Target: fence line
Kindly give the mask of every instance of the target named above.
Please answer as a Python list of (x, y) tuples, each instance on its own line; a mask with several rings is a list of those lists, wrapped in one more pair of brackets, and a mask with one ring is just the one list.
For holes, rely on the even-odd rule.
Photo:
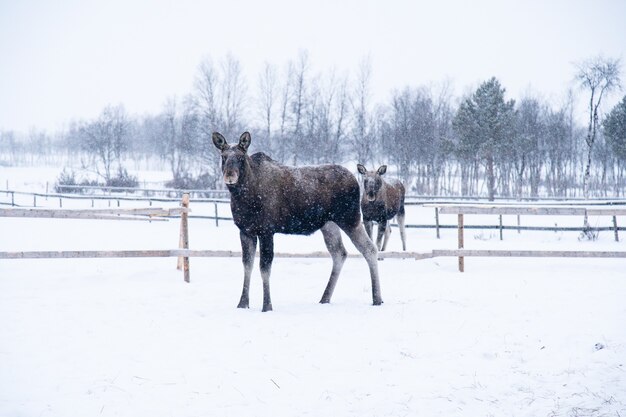
[[(225, 189), (188, 189), (184, 190), (169, 188), (148, 188), (95, 185), (59, 185), (58, 189), (84, 191), (100, 191), (109, 195), (113, 193), (126, 193), (161, 194), (172, 195), (179, 199), (186, 193), (192, 196), (220, 195), (224, 198), (228, 199), (229, 195), (229, 191)], [(594, 197), (588, 199), (578, 196), (569, 197), (557, 196), (550, 197), (542, 196), (535, 197), (495, 196), (495, 201), (510, 201), (514, 200), (519, 202), (524, 201), (534, 202), (541, 201), (576, 201), (585, 202), (595, 200), (605, 200), (608, 198)], [(409, 200), (441, 200), (446, 199), (454, 201), (464, 200), (471, 201), (476, 201), (487, 200), (487, 197), (465, 196), (451, 196), (421, 195), (409, 194), (405, 197)], [(619, 201), (626, 203), (626, 197), (613, 197), (608, 199)], [(46, 186), (46, 194), (48, 194), (49, 184), (47, 181)], [(7, 179), (6, 189), (9, 190), (9, 185)]]
[[(486, 202), (480, 203), (478, 199), (474, 198), (474, 205), (480, 204), (491, 209), (481, 209), (480, 214), (494, 214), (499, 211), (499, 225), (465, 225), (465, 229), (488, 230), (498, 230), (502, 241), (504, 231), (509, 230), (520, 231), (543, 231), (566, 232), (575, 231), (580, 232), (584, 230), (584, 225), (579, 227), (555, 226), (521, 226), (518, 211), (526, 210), (523, 214), (536, 214), (543, 211), (555, 214), (561, 212), (569, 212), (575, 209), (579, 210), (579, 215), (583, 216), (586, 210), (587, 214), (592, 215), (601, 214), (588, 206), (597, 206), (599, 211), (606, 207), (624, 207), (617, 215), (626, 215), (626, 199), (599, 199), (581, 200), (572, 203), (568, 203), (567, 207), (561, 207), (565, 203), (557, 203), (548, 199), (538, 203), (516, 202), (510, 212), (505, 212), (507, 206), (511, 206), (512, 202)], [(151, 207), (154, 202), (179, 202), (181, 199), (166, 197), (118, 196), (96, 195), (83, 195), (51, 194), (6, 190), (1, 193), (11, 194), (11, 203), (0, 203), (14, 207), (20, 207), (15, 202), (15, 195), (21, 195), (33, 197), (33, 207), (37, 208), (37, 198), (54, 199), (59, 199), (59, 207), (63, 208), (62, 199), (91, 200), (94, 208), (94, 200), (110, 201), (116, 201), (119, 208), (121, 201), (147, 201)], [(446, 207), (450, 205), (460, 205), (451, 198), (428, 199), (424, 196), (413, 196), (423, 201), (406, 201), (405, 205), (416, 205), (435, 208), (435, 224), (406, 224), (405, 227), (419, 229), (435, 229), (437, 238), (440, 238), (440, 229), (455, 229), (458, 225), (448, 224), (440, 224), (439, 216), (441, 207), (441, 214), (446, 214)], [(233, 221), (232, 217), (219, 216), (218, 204), (227, 204), (231, 201), (227, 198), (194, 198), (194, 203), (206, 203), (214, 205), (214, 215), (188, 215), (192, 219), (199, 219), (214, 220), (218, 227), (220, 221)], [(618, 226), (614, 216), (613, 226), (605, 226), (593, 227), (593, 231), (613, 231), (617, 237), (618, 231), (626, 231), (625, 227)], [(518, 218), (518, 225), (504, 225), (502, 221), (502, 214), (516, 214)], [(106, 187), (112, 189), (126, 189), (123, 187)], [(461, 200), (467, 200), (471, 197), (460, 197)], [(102, 218), (108, 217), (103, 213)], [(398, 224), (392, 224), (393, 228)]]
[[(154, 208), (134, 209), (62, 210), (27, 209), (0, 209), (0, 216), (17, 217), (72, 218), (97, 218), (118, 219), (142, 216), (154, 217), (158, 216), (181, 217), (179, 241), (180, 249), (149, 250), (33, 251), (0, 251), (0, 259), (115, 258), (176, 257), (182, 261), (185, 282), (190, 282), (189, 257), (241, 257), (241, 251), (207, 250), (189, 250), (188, 245), (188, 227), (189, 195), (184, 193), (180, 208), (166, 209)], [(487, 206), (466, 206), (455, 206), (437, 207), (441, 212), (456, 213), (458, 217), (458, 249), (438, 249), (427, 252), (379, 252), (378, 259), (413, 259), (417, 260), (438, 257), (458, 257), (460, 273), (464, 271), (464, 258), (469, 256), (484, 257), (548, 257), (607, 258), (626, 258), (626, 251), (561, 251), (539, 250), (469, 250), (464, 248), (463, 234), (464, 226), (463, 214), (498, 214), (498, 210), (507, 213), (513, 213), (513, 206), (495, 208)], [(580, 215), (581, 207), (571, 207), (567, 211), (563, 206), (556, 211), (546, 207), (540, 209), (525, 207), (518, 207), (520, 213), (528, 213), (530, 209), (533, 214), (540, 215), (559, 214)], [(329, 258), (329, 254), (325, 252), (314, 252), (310, 253), (274, 253), (275, 258)], [(603, 215), (626, 214), (626, 208), (582, 208), (588, 212), (598, 212)], [(357, 254), (349, 254), (348, 257), (361, 257)]]
[[(614, 237), (615, 241), (619, 241), (617, 218), (618, 215), (626, 215), (626, 207), (596, 207), (536, 206), (491, 205), (472, 205), (468, 204), (454, 205), (426, 205), (434, 208), (440, 213), (447, 214), (457, 214), (458, 244), (458, 250), (455, 251), (458, 255), (458, 268), (460, 272), (464, 272), (464, 229), (468, 227), (464, 225), (464, 215), (475, 214), (499, 215), (500, 240), (503, 240), (503, 227), (502, 216), (512, 214), (518, 216), (518, 224), (520, 215), (565, 215), (584, 216), (585, 221), (589, 215), (604, 216), (611, 216), (613, 221)], [(482, 251), (483, 255), (473, 254), (467, 256), (506, 256), (504, 255), (498, 255), (499, 251)], [(520, 253), (528, 252), (530, 255), (507, 255), (510, 256), (536, 256), (531, 253), (547, 251), (517, 251)], [(589, 228), (589, 226), (582, 225), (581, 231)], [(592, 252), (597, 256), (598, 252)], [(619, 252), (618, 253), (625, 254), (626, 252)]]
[(167, 217), (176, 217), (187, 211), (185, 208), (172, 208), (168, 209), (156, 208), (139, 208), (117, 209), (83, 209), (79, 210), (65, 209), (48, 209), (26, 208), (14, 208), (8, 209), (0, 208), (0, 217), (45, 218), (78, 219), (99, 219), (132, 220), (167, 221)]
[[(91, 258), (133, 258), (156, 257), (181, 257), (188, 258), (192, 257), (227, 258), (232, 257), (240, 259), (242, 255), (241, 251), (211, 250), (167, 249), (165, 250), (119, 250), (113, 251), (99, 250), (77, 251), (22, 251), (12, 252), (10, 251), (0, 252), (0, 259), (68, 259)], [(379, 252), (379, 259), (424, 259), (432, 257), (432, 252)], [(328, 252), (317, 251), (308, 253), (285, 253), (275, 252), (274, 258), (331, 258)], [(351, 253), (346, 256), (349, 258), (359, 258), (363, 255)]]
[[(218, 203), (230, 203), (229, 192), (226, 190), (146, 190), (151, 191), (161, 191), (166, 194), (173, 194), (177, 197), (137, 196), (105, 194), (101, 195), (90, 195), (80, 194), (28, 192), (7, 189), (0, 192), (12, 196), (12, 206), (16, 206), (14, 196), (19, 195), (32, 196), (36, 206), (36, 198), (55, 199), (132, 201), (161, 202), (179, 202), (183, 194), (220, 194), (224, 197), (194, 197), (193, 202)], [(557, 197), (551, 198), (544, 197), (516, 199), (512, 198), (496, 197), (494, 201), (489, 201), (485, 198), (465, 196), (453, 196), (449, 197), (417, 195), (407, 195), (405, 199), (405, 205), (442, 204), (450, 203), (457, 204), (461, 201), (468, 201), (476, 203), (482, 202), (493, 205), (504, 204), (510, 204), (514, 200), (516, 205), (527, 204), (545, 204), (590, 205), (626, 205), (626, 198), (561, 198)], [(104, 187), (110, 189), (128, 190), (124, 187)]]

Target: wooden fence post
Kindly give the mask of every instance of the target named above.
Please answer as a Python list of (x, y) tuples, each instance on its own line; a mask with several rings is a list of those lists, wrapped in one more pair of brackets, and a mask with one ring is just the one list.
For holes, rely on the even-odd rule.
[[(183, 249), (189, 249), (188, 228), (188, 215), (187, 210), (189, 207), (189, 193), (184, 193), (182, 199), (182, 206), (184, 210), (181, 214), (181, 227), (180, 242)], [(184, 281), (188, 283), (190, 282), (189, 257), (182, 257), (182, 265), (184, 277)], [(180, 261), (181, 257), (179, 257), (179, 265)]]
[[(464, 223), (463, 214), (459, 212), (458, 217), (458, 249), (463, 249), (464, 247)], [(464, 272), (464, 257), (459, 255), (458, 260), (458, 264), (459, 272)]]
[(616, 242), (619, 242), (618, 230), (617, 221), (617, 216), (613, 216), (613, 220), (614, 232), (614, 237)]
[(439, 208), (437, 207), (435, 207), (435, 213), (436, 231), (436, 238), (439, 239), (440, 239), (440, 233), (439, 214)]
[(214, 203), (215, 215), (215, 219), (216, 227), (220, 226), (219, 225), (218, 214), (218, 206), (217, 202)]
[(499, 215), (499, 233), (500, 241), (504, 240), (503, 239), (503, 216), (501, 215)]

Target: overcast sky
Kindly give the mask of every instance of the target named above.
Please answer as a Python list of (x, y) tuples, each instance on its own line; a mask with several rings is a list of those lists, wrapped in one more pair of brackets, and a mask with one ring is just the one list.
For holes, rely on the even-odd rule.
[(73, 119), (95, 118), (106, 105), (123, 103), (130, 114), (157, 113), (170, 95), (182, 96), (192, 91), (194, 77), (201, 60), (208, 55), (217, 61), (230, 53), (242, 63), (250, 90), (256, 88), (259, 71), (265, 61), (283, 67), (288, 60), (297, 60), (299, 51), (307, 50), (313, 70), (355, 74), (361, 60), (369, 55), (372, 66), (372, 88), (376, 102), (386, 102), (395, 88), (451, 81), (458, 96), (494, 75), (507, 90), (508, 98), (519, 98), (530, 90), (558, 103), (572, 84), (575, 62), (598, 55), (622, 59), (622, 77), (626, 85), (626, 0), (471, 0), (383, 0), (320, 0), (303, 2), (294, 0), (148, 1), (117, 0), (95, 1), (0, 0), (0, 129), (25, 131), (34, 126), (52, 131), (63, 128)]

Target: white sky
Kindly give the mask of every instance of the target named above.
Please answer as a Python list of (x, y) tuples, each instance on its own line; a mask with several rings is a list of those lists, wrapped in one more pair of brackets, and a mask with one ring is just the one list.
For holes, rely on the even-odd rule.
[(626, 0), (527, 0), (513, 1), (491, 0), (384, 0), (321, 0), (304, 2), (292, 0), (141, 1), (121, 0), (93, 1), (0, 0), (0, 128), (26, 131), (33, 126), (50, 130), (62, 129), (72, 119), (96, 117), (106, 105), (122, 103), (131, 114), (157, 113), (168, 96), (190, 93), (199, 62), (208, 55), (217, 61), (230, 53), (242, 62), (251, 92), (256, 86), (259, 70), (266, 61), (282, 67), (289, 60), (297, 60), (300, 50), (307, 50), (314, 71), (356, 72), (360, 61), (369, 54), (372, 63), (374, 100), (378, 102), (387, 100), (394, 88), (451, 81), (458, 96), (494, 75), (507, 90), (509, 98), (519, 98), (530, 90), (558, 103), (571, 85), (574, 71), (573, 62), (599, 55), (622, 59), (622, 79), (626, 72)]

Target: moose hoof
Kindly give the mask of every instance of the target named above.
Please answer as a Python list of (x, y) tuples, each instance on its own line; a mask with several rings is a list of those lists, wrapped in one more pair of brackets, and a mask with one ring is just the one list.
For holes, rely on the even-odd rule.
[(382, 305), (383, 303), (382, 299), (377, 299), (379, 300), (374, 300), (373, 303), (373, 305), (378, 306), (378, 305)]
[(270, 304), (271, 305), (263, 306), (262, 312), (266, 312), (273, 311), (272, 305)]
[(240, 302), (237, 307), (238, 308), (243, 309), (247, 309), (249, 308), (249, 304), (247, 303)]

